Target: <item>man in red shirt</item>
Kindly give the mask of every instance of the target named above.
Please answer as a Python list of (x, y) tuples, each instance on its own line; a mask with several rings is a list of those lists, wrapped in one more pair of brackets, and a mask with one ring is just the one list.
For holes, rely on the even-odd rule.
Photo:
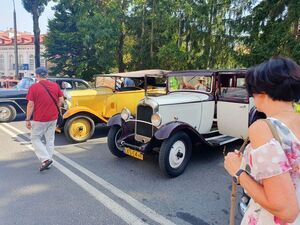
[[(45, 67), (40, 67), (36, 69), (36, 78), (37, 82), (30, 87), (26, 98), (28, 99), (26, 118), (26, 127), (31, 130), (31, 141), (34, 148), (37, 156), (42, 163), (40, 169), (42, 171), (49, 168), (52, 163), (52, 158), (54, 150), (54, 144), (56, 123), (58, 118), (59, 108), (63, 103), (63, 94), (59, 86), (55, 83), (47, 80), (48, 72)], [(43, 136), (45, 139), (45, 145), (42, 141)]]

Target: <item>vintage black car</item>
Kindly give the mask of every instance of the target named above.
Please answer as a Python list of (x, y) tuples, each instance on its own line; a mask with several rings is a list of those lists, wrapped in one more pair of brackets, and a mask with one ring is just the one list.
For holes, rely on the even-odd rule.
[[(28, 90), (24, 89), (19, 90), (17, 89), (2, 89), (4, 90), (0, 90), (0, 122), (9, 122), (13, 121), (16, 117), (16, 115), (20, 113), (24, 114), (26, 111), (27, 102), (26, 97)], [(50, 77), (48, 79), (58, 84), (62, 90), (76, 90), (89, 89), (91, 88), (89, 84), (85, 81), (81, 79), (73, 78), (72, 78), (71, 78)]]

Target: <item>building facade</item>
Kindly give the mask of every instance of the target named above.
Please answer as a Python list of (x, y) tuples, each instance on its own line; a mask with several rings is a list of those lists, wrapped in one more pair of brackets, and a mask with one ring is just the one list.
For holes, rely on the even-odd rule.
[[(18, 32), (17, 37), (18, 57), (19, 71), (19, 75), (23, 76), (26, 74), (33, 75), (35, 70), (35, 61), (34, 57), (35, 53), (34, 40), (34, 36), (27, 32)], [(14, 37), (14, 31), (15, 30), (11, 29), (7, 31), (0, 31), (0, 78), (5, 76), (6, 77), (15, 77), (15, 60)], [(41, 66), (47, 67), (47, 62), (42, 56), (45, 50), (45, 46), (43, 45), (45, 36), (41, 34), (40, 39), (40, 49), (41, 55), (40, 62)]]

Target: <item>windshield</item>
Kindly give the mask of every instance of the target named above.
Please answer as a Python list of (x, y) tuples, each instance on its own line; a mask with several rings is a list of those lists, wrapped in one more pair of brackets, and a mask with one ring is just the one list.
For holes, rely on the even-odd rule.
[[(99, 87), (108, 87), (112, 89), (116, 89), (118, 91), (124, 91), (137, 90), (144, 89), (145, 83), (145, 78), (143, 77), (138, 78), (122, 77), (111, 77), (105, 76), (107, 77), (97, 77), (96, 80), (96, 88)], [(148, 89), (165, 89), (166, 85), (166, 83), (165, 78), (159, 77), (147, 77), (147, 85)]]
[(211, 93), (212, 85), (212, 77), (210, 76), (173, 76), (168, 78), (168, 85), (169, 91), (188, 90), (196, 90), (209, 93), (210, 91)]

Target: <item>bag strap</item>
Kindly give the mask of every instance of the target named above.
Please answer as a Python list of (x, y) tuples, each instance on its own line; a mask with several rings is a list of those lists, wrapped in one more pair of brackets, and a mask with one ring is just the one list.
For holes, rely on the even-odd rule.
[(281, 146), (282, 144), (282, 142), (280, 138), (276, 129), (271, 121), (267, 119), (264, 119), (264, 120), (267, 124), (268, 125), (270, 130), (271, 130), (273, 136), (280, 144)]
[(47, 92), (51, 98), (56, 107), (58, 111), (59, 114), (60, 112), (60, 111), (56, 101), (53, 96), (50, 92), (47, 87), (40, 82), (39, 83), (40, 85), (44, 87), (44, 88)]

